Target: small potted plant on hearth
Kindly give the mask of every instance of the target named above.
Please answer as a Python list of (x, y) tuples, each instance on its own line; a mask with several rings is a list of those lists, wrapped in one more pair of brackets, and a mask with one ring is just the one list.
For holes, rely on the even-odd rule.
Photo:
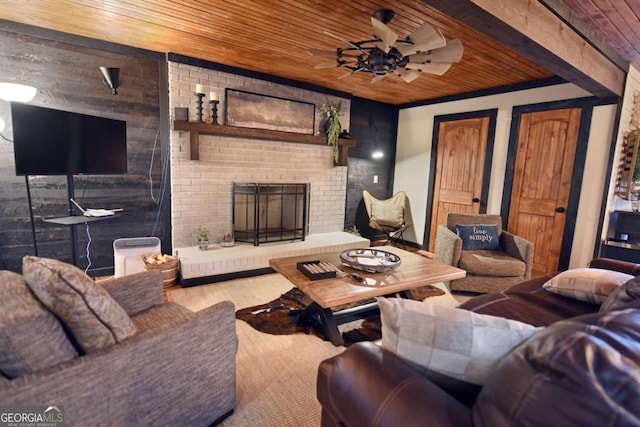
[(195, 235), (199, 249), (202, 250), (207, 250), (209, 245), (209, 233), (208, 229), (207, 229), (202, 226), (201, 225), (195, 234)]

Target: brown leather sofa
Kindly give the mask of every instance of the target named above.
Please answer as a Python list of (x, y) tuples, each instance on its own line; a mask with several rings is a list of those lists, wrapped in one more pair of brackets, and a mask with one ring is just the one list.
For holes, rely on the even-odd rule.
[(322, 362), (318, 369), (317, 396), (322, 406), (322, 426), (552, 426), (640, 426), (640, 291), (640, 264), (599, 258), (591, 261), (590, 267), (619, 271), (638, 276), (623, 286), (624, 295), (609, 312), (599, 312), (600, 306), (571, 299), (546, 291), (541, 287), (551, 276), (526, 281), (500, 293), (482, 295), (466, 301), (461, 307), (475, 312), (500, 316), (546, 327), (543, 331), (516, 348), (503, 359), (482, 387), (435, 373), (422, 374), (408, 363), (374, 343), (356, 343), (341, 354)]

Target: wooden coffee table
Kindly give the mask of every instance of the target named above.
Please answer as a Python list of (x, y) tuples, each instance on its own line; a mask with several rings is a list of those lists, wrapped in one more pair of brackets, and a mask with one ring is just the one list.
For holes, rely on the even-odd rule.
[[(396, 247), (386, 246), (374, 248), (394, 253), (400, 257), (401, 263), (396, 269), (381, 273), (371, 273), (351, 268), (341, 264), (339, 253), (313, 254), (309, 255), (270, 259), (269, 264), (274, 270), (284, 276), (309, 297), (313, 302), (308, 309), (310, 315), (316, 315), (327, 338), (336, 346), (344, 344), (337, 325), (360, 317), (365, 310), (377, 309), (377, 303), (342, 311), (334, 312), (332, 308), (369, 299), (375, 297), (399, 294), (403, 297), (409, 297), (409, 290), (440, 282), (461, 278), (466, 275), (465, 271)], [(311, 280), (297, 268), (297, 263), (312, 260), (328, 262), (340, 268), (347, 275), (339, 275), (335, 278)], [(364, 279), (361, 283), (350, 276), (355, 272)]]

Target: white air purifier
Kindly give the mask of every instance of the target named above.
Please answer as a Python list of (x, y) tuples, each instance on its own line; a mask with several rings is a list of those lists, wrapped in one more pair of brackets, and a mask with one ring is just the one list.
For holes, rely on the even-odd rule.
[(124, 238), (118, 239), (113, 242), (114, 254), (114, 277), (120, 277), (144, 271), (146, 270), (144, 265), (143, 256), (150, 256), (157, 252), (161, 252), (160, 239), (156, 237), (140, 237), (136, 238)]

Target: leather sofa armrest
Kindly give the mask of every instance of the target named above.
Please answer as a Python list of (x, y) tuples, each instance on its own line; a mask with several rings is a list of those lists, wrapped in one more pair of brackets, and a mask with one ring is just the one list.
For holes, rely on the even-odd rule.
[(357, 426), (407, 426), (418, 425), (447, 426), (472, 426), (470, 409), (413, 369), (401, 359), (377, 345), (369, 342), (355, 343), (341, 354), (321, 362), (318, 373), (317, 396), (323, 407), (323, 426), (338, 424), (350, 427)]
[(627, 261), (624, 261), (607, 258), (596, 258), (591, 260), (589, 264), (589, 268), (595, 268), (611, 270), (620, 272), (636, 276), (640, 274), (640, 264)]
[(163, 281), (162, 272), (158, 270), (153, 271), (147, 271), (117, 278), (109, 279), (99, 283), (125, 310), (131, 316), (141, 311), (164, 302)]
[(448, 265), (457, 266), (460, 259), (462, 248), (462, 239), (444, 225), (438, 225), (436, 233), (435, 250), (435, 259), (440, 262), (444, 263)]
[(531, 277), (533, 261), (533, 252), (534, 250), (533, 243), (521, 237), (506, 231), (502, 231), (500, 238), (500, 243), (502, 248), (505, 253), (522, 261), (526, 264), (525, 280), (529, 280)]

